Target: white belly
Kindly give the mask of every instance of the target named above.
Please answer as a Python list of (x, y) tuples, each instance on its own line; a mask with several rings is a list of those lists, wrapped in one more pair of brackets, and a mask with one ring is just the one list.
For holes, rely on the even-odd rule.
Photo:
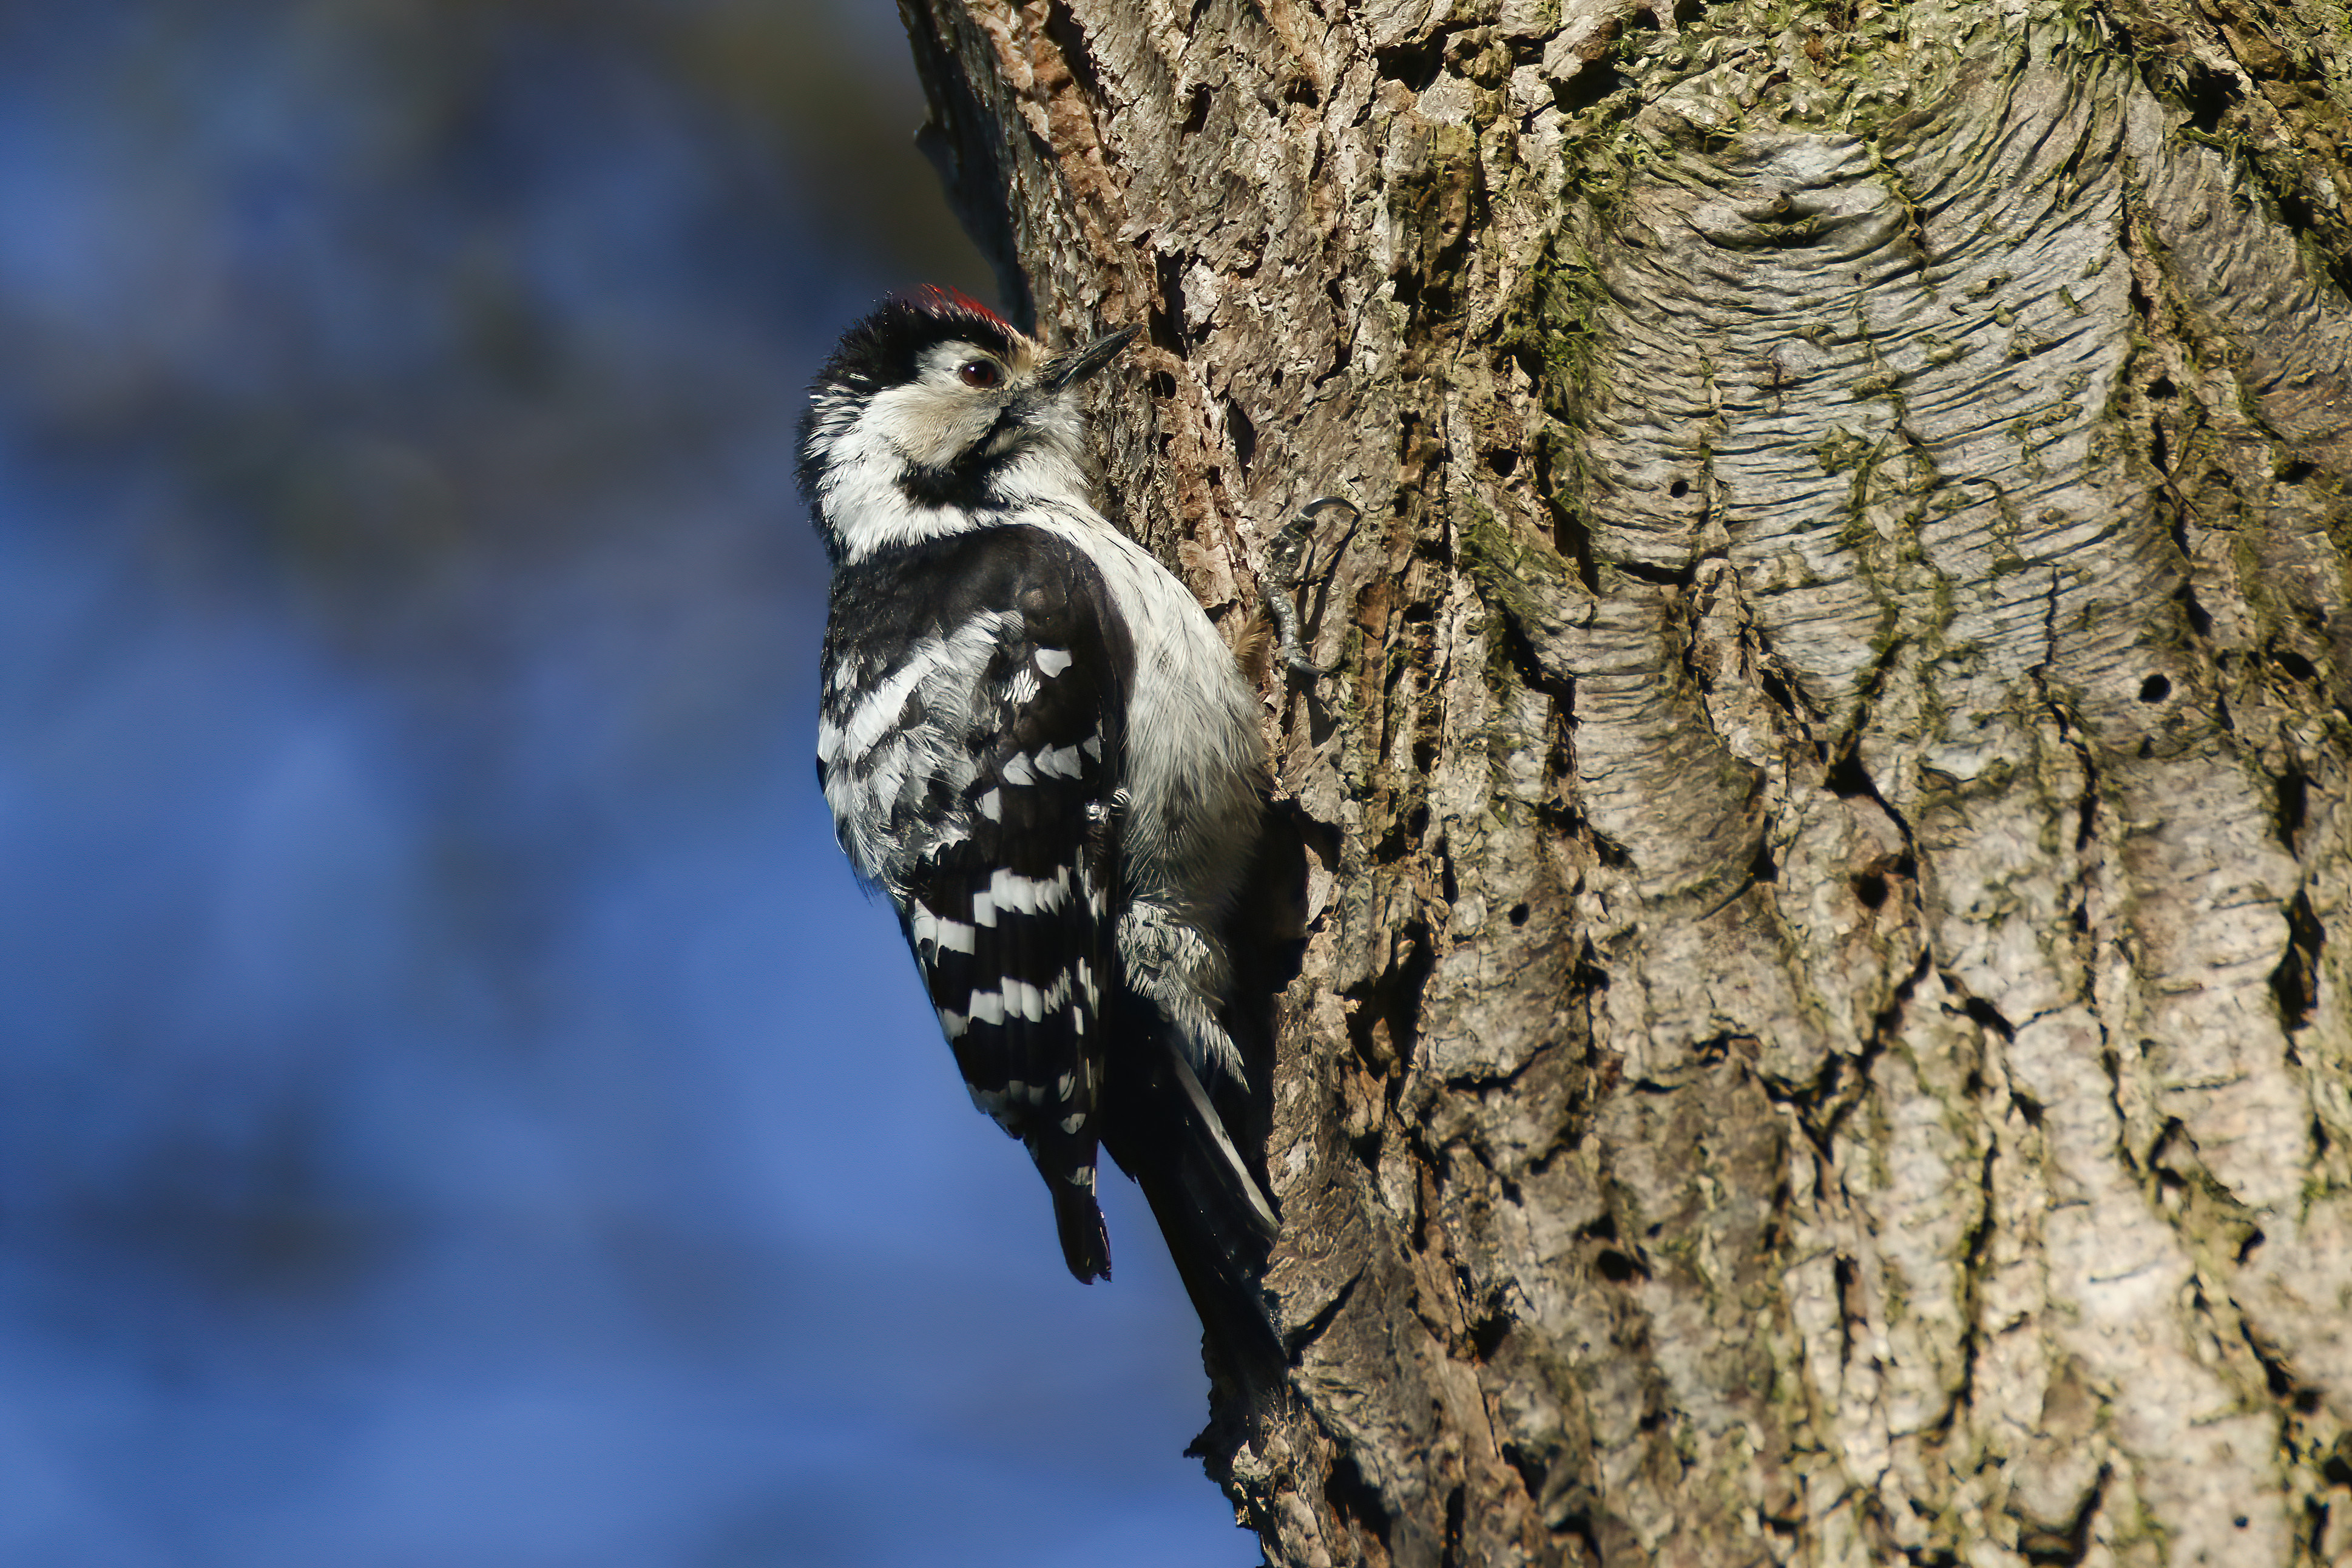
[(1034, 523), (1081, 545), (1101, 572), (1133, 639), (1135, 666), (1127, 719), (1125, 785), (1131, 804), (1122, 846), (1129, 890), (1141, 897), (1183, 893), (1185, 903), (1221, 905), (1237, 885), (1255, 841), (1268, 768), (1255, 695), (1244, 680), (1234, 657), (1190, 591), (1143, 548), (1105, 523), (1055, 520)]

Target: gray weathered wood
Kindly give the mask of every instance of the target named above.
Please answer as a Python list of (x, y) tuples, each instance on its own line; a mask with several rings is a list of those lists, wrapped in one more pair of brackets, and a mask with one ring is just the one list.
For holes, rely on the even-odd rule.
[(2352, 503), (2348, 29), (2341, 5), (1834, 3), (1638, 9), (1619, 0), (1388, 0), (1350, 11), (1245, 0), (902, 0), (935, 112), (930, 142), (1015, 300), (1059, 336), (1147, 321), (1128, 376), (1102, 380), (1107, 467), (1126, 515), (1241, 636), (1266, 541), (1305, 499), (1350, 493), (1367, 520), (1309, 609), (1323, 687), (1268, 678), (1283, 786), (1319, 825), (1307, 967), (1288, 994), (1268, 1170), (1286, 1220), (1271, 1282), (1298, 1347), (1289, 1395), (1249, 1422), (1223, 1382), (1208, 1459), (1277, 1563), (2310, 1563), (2352, 1558), (2352, 1039), (2341, 925), (2352, 890)]

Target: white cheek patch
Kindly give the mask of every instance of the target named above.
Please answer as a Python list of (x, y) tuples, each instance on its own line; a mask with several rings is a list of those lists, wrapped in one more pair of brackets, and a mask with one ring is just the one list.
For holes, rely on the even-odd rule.
[(1066, 650), (1040, 647), (1034, 653), (1034, 662), (1045, 676), (1050, 679), (1057, 676), (1071, 667), (1075, 658)]
[(875, 395), (858, 422), (859, 434), (870, 434), (877, 445), (900, 455), (906, 461), (927, 468), (946, 468), (985, 437), (996, 420), (1001, 402), (996, 396), (951, 384), (943, 386), (920, 379), (911, 384), (894, 387)]

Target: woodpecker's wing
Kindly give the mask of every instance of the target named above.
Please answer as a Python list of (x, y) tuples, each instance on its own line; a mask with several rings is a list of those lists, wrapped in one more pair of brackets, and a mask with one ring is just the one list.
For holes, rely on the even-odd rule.
[[(1026, 1145), (1052, 1193), (1065, 1262), (1081, 1280), (1108, 1276), (1108, 1247), (1094, 1194), (1106, 1038), (1105, 998), (1115, 983), (1108, 914), (1118, 879), (1109, 795), (1121, 752), (1127, 637), (1093, 567), (1066, 545), (1026, 531), (1001, 530), (963, 585), (992, 605), (993, 642), (977, 682), (960, 697), (966, 711), (941, 725), (960, 739), (925, 781), (926, 818), (949, 824), (895, 876), (901, 921), (973, 1100)], [(947, 700), (918, 689), (918, 702)]]

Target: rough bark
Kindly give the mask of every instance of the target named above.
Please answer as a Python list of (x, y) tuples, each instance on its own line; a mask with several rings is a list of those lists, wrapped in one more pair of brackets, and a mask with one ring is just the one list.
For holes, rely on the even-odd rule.
[(1308, 496), (1352, 493), (1367, 520), (1309, 605), (1328, 683), (1267, 682), (1282, 784), (1314, 824), (1310, 946), (1286, 1007), (1267, 1166), (1286, 1222), (1271, 1279), (1296, 1354), (1286, 1399), (1245, 1422), (1226, 1383), (1205, 1453), (1276, 1563), (2318, 1563), (2352, 1555), (2352, 1079), (2343, 922), (2352, 893), (2352, 310), (2350, 26), (2340, 0), (1723, 4), (1669, 16), (1617, 0), (1390, 0), (1349, 11), (1276, 0), (903, 0), (935, 113), (930, 142), (1015, 300), (1057, 334), (1146, 321), (1139, 368), (1101, 392), (1106, 468), (1124, 514), (1239, 632), (1268, 536)]

